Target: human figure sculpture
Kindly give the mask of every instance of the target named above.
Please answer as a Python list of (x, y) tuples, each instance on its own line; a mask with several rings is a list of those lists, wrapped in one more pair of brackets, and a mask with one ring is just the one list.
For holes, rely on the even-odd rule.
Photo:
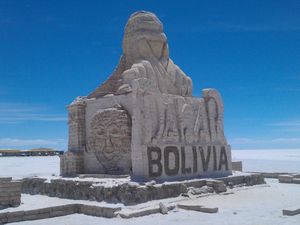
[(146, 78), (152, 80), (157, 86), (161, 93), (171, 94), (185, 96), (192, 96), (192, 80), (177, 66), (173, 62), (169, 57), (169, 50), (166, 36), (163, 31), (163, 25), (155, 15), (149, 12), (139, 11), (131, 16), (126, 26), (123, 41), (123, 53), (116, 69), (107, 81), (104, 83), (88, 96), (88, 98), (98, 98), (110, 94), (124, 94), (132, 91), (132, 83), (135, 79), (142, 78)]

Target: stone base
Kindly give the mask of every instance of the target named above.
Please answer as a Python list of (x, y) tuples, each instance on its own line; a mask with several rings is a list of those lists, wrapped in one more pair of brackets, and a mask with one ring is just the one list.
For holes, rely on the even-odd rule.
[(298, 178), (299, 176), (299, 174), (287, 174), (285, 175), (279, 175), (278, 178), (279, 182), (282, 183), (287, 183), (300, 184), (300, 178)]
[(9, 207), (16, 207), (20, 205), (21, 201), (21, 184), (23, 184), (19, 181), (12, 181), (12, 178), (10, 177), (6, 177), (4, 178), (0, 178), (0, 209), (6, 208)]
[(77, 174), (79, 174), (83, 173), (84, 169), (84, 163), (83, 156), (82, 154), (68, 151), (64, 155), (60, 156), (60, 172), (61, 176), (72, 177), (77, 176)]
[(111, 203), (122, 203), (126, 205), (132, 205), (154, 200), (176, 197), (180, 195), (189, 195), (193, 188), (207, 187), (207, 192), (209, 188), (214, 192), (219, 193), (227, 190), (226, 184), (230, 187), (236, 185), (256, 185), (265, 183), (263, 177), (258, 174), (249, 174), (245, 175), (233, 176), (217, 179), (196, 179), (178, 182), (170, 182), (162, 184), (157, 184), (154, 182), (142, 183), (138, 183), (127, 180), (110, 185), (106, 184), (103, 178), (98, 181), (95, 177), (92, 181), (88, 179), (54, 179), (49, 182), (45, 179), (39, 178), (27, 178), (23, 179), (23, 185), (22, 189), (23, 193), (47, 195), (53, 197), (57, 197), (71, 199), (86, 200), (99, 201), (97, 202), (105, 201)]
[(56, 206), (50, 207), (31, 210), (20, 211), (8, 212), (0, 213), (0, 224), (12, 223), (13, 222), (18, 222), (34, 220), (38, 220), (52, 218), (61, 216), (65, 216), (80, 213), (78, 214), (82, 214), (92, 216), (110, 218), (114, 217), (116, 212), (121, 210), (121, 208), (115, 208), (103, 207), (81, 204), (70, 204), (66, 205)]
[(222, 180), (226, 185), (230, 186), (234, 186), (242, 184), (244, 184), (247, 186), (251, 186), (260, 184), (264, 184), (266, 183), (262, 174), (256, 173), (249, 173), (250, 175), (231, 176), (229, 177), (220, 178), (217, 180)]

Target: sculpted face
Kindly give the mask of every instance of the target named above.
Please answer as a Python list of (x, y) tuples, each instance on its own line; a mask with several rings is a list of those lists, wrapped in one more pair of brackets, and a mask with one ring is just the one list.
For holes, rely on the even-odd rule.
[(96, 134), (98, 141), (99, 147), (102, 152), (105, 152), (109, 154), (113, 153), (119, 146), (118, 145), (120, 144), (118, 139), (120, 138), (120, 130), (121, 130), (120, 126), (116, 124), (112, 121), (112, 122), (105, 125), (102, 124), (98, 127), (97, 128)]
[(142, 35), (138, 37), (136, 42), (139, 54), (143, 59), (148, 59), (151, 55), (155, 57), (157, 60), (161, 60), (165, 55), (168, 55), (165, 53), (165, 49), (167, 45), (165, 36), (161, 34), (156, 34), (156, 35), (149, 36), (151, 35), (145, 36), (147, 35)]
[(91, 122), (91, 129), (88, 140), (88, 152), (94, 152), (97, 159), (102, 165), (105, 169), (110, 170), (117, 169), (118, 165), (117, 164), (122, 157), (126, 157), (127, 158), (130, 153), (131, 143), (131, 121), (126, 111), (113, 108), (100, 111), (94, 116)]
[(123, 49), (125, 54), (129, 60), (133, 62), (144, 59), (149, 60), (153, 57), (157, 60), (162, 61), (167, 61), (169, 57), (168, 45), (166, 36), (163, 32), (163, 28), (162, 24), (159, 20), (154, 14), (147, 12), (139, 12), (132, 15), (128, 22), (126, 26), (124, 38), (123, 43)]

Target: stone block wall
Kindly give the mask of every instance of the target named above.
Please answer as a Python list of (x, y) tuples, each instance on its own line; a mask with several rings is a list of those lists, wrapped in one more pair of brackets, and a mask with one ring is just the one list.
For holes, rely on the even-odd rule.
[(64, 154), (65, 155), (60, 156), (60, 174), (63, 176), (68, 176), (70, 177), (75, 176), (78, 174), (79, 174), (83, 173), (84, 167), (83, 155), (80, 153), (70, 152), (70, 151)]
[(279, 175), (278, 177), (279, 183), (287, 183), (300, 184), (300, 174), (286, 174), (284, 175)]
[(12, 181), (12, 178), (10, 177), (6, 177), (4, 178), (0, 178), (0, 210), (1, 208), (14, 207), (19, 206), (21, 202), (21, 190), (22, 182), (18, 181)]
[(197, 189), (206, 186), (206, 185), (213, 188), (211, 189), (217, 193), (226, 191), (226, 185), (247, 185), (251, 186), (265, 183), (262, 174), (247, 174), (249, 175), (235, 176), (231, 176), (223, 178), (211, 179), (196, 179), (185, 181), (181, 181), (158, 184), (150, 182), (142, 184), (131, 182), (122, 183), (112, 186), (105, 186), (105, 185), (95, 181), (77, 181), (69, 179), (55, 179), (50, 181), (50, 182), (45, 179), (39, 178), (27, 178), (23, 179), (22, 193), (46, 195), (52, 197), (56, 197), (69, 199), (88, 200), (101, 202), (102, 201), (110, 203), (122, 203), (125, 205), (130, 205), (142, 203), (153, 200), (175, 197), (179, 196), (179, 195), (188, 193), (191, 188), (196, 188)]
[(29, 210), (21, 211), (8, 212), (0, 213), (0, 224), (5, 224), (14, 222), (18, 222), (34, 220), (38, 220), (52, 218), (61, 216), (65, 216), (73, 214), (78, 214), (76, 213), (92, 216), (110, 218), (114, 217), (115, 213), (122, 208), (117, 207), (113, 208), (88, 205), (80, 204), (65, 204), (67, 205), (56, 206), (38, 209)]
[(243, 171), (242, 161), (236, 161), (232, 162), (232, 170), (235, 171)]

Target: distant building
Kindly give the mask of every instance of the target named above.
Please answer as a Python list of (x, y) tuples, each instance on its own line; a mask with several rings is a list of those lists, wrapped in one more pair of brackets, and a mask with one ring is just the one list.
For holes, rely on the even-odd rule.
[(19, 150), (14, 150), (16, 149), (8, 150), (0, 150), (0, 157), (4, 157), (19, 156), (50, 156), (61, 155), (65, 152), (64, 151), (60, 151), (48, 148), (36, 148), (38, 149), (23, 150), (25, 151)]

